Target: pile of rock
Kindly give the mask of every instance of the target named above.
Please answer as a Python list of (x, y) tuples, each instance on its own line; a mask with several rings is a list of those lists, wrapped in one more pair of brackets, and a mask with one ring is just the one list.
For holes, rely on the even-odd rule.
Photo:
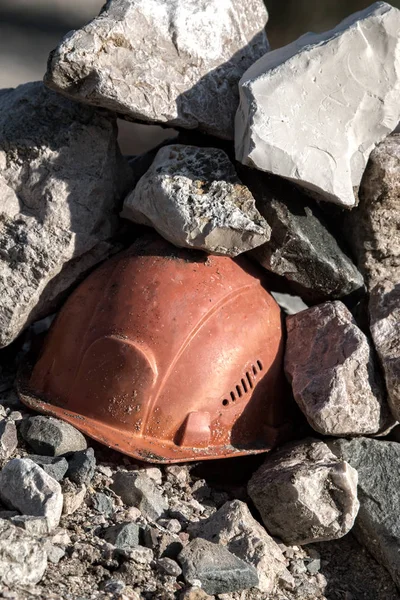
[[(355, 572), (349, 576), (348, 597), (397, 598), (392, 582), (356, 543), (367, 548), (400, 589), (398, 435), (396, 425), (400, 412), (400, 135), (392, 134), (400, 119), (400, 11), (380, 1), (323, 35), (308, 34), (287, 47), (270, 52), (264, 28), (268, 16), (262, 0), (236, 1), (109, 0), (99, 16), (81, 30), (68, 34), (51, 55), (44, 81), (0, 91), (0, 520), (0, 594), (4, 597), (89, 598), (262, 600), (324, 599), (330, 590), (319, 551), (310, 543), (339, 540), (353, 528), (355, 562), (378, 574), (359, 597), (353, 586), (364, 585)], [(308, 438), (281, 447), (256, 464), (249, 459), (240, 488), (211, 486), (187, 466), (144, 467), (99, 446), (95, 451), (75, 428), (51, 417), (34, 416), (20, 405), (14, 389), (15, 370), (42, 326), (32, 324), (58, 310), (70, 290), (97, 264), (132, 242), (146, 225), (175, 245), (232, 257), (244, 253), (272, 274), (278, 292), (299, 296), (305, 304), (289, 303), (284, 369), (295, 400), (310, 425)], [(140, 157), (122, 157), (117, 144), (116, 117), (179, 128), (176, 138)]]

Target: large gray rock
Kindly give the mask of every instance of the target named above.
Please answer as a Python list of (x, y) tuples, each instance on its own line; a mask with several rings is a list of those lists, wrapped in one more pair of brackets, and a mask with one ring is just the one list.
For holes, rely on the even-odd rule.
[(254, 199), (248, 188), (241, 183), (231, 162), (224, 151), (214, 148), (200, 148), (195, 146), (171, 145), (159, 150), (152, 165), (125, 200), (122, 216), (140, 224), (153, 226), (163, 237), (177, 246), (193, 248), (217, 254), (235, 256), (266, 242), (270, 236), (270, 228), (265, 220), (256, 209)]
[(395, 418), (400, 420), (400, 233), (400, 135), (395, 134), (389, 137), (372, 152), (359, 192), (359, 205), (345, 218), (345, 230), (348, 241), (351, 245), (360, 268), (364, 273), (370, 293), (369, 312), (372, 337), (384, 370), (390, 405)]
[(351, 440), (335, 440), (330, 446), (335, 453), (342, 459), (350, 463), (358, 472), (358, 492), (360, 503), (360, 508), (353, 531), (357, 538), (368, 550), (391, 574), (396, 584), (400, 589), (400, 522), (399, 518), (400, 506), (400, 444), (396, 442), (386, 442), (364, 438)]
[(287, 544), (302, 544), (339, 538), (345, 535), (352, 527), (359, 508), (357, 497), (357, 471), (347, 463), (336, 458), (324, 442), (309, 439), (304, 441), (286, 445), (279, 450), (268, 455), (265, 462), (253, 475), (248, 484), (248, 492), (260, 514), (269, 533), (280, 538)]
[(69, 424), (56, 418), (46, 416), (38, 415), (23, 421), (20, 427), (20, 433), (28, 444), (39, 454), (50, 456), (59, 456), (71, 452), (81, 451), (87, 449), (87, 443), (85, 438), (82, 433)]
[(246, 504), (238, 500), (234, 500), (226, 503), (206, 521), (200, 521), (194, 531), (197, 536), (214, 543), (226, 546), (228, 550), (246, 562), (254, 566), (259, 577), (258, 588), (261, 592), (271, 593), (278, 580), (285, 573), (285, 579), (290, 579), (290, 574), (286, 569), (286, 560), (282, 552), (277, 544), (266, 531), (252, 516)]
[(232, 139), (234, 116), (239, 102), (237, 84), (246, 69), (269, 49), (264, 27), (268, 16), (262, 0), (249, 0), (244, 7), (242, 0), (187, 0), (183, 2), (172, 2), (168, 0), (109, 0), (99, 16), (80, 30), (68, 34), (50, 56), (45, 82), (53, 88), (78, 100), (115, 111), (125, 118), (188, 128), (198, 128), (218, 136)]
[(235, 121), (235, 142), (237, 159), (246, 164), (287, 178), (320, 195), (325, 200), (352, 207), (355, 203), (353, 188), (359, 185), (370, 154), (376, 144), (395, 129), (400, 119), (400, 104), (398, 100), (400, 92), (400, 46), (398, 42), (398, 31), (400, 27), (400, 11), (383, 2), (377, 2), (370, 7), (349, 17), (332, 30), (321, 34), (308, 33), (289, 45), (266, 54), (247, 70), (240, 82), (240, 104)]
[(194, 585), (199, 581), (203, 590), (209, 594), (220, 594), (248, 589), (257, 585), (258, 581), (257, 572), (254, 567), (246, 563), (230, 552), (224, 546), (212, 543), (201, 538), (197, 538), (189, 543), (178, 555), (178, 561), (182, 568), (183, 575), (187, 583)]
[(359, 329), (350, 311), (339, 301), (318, 305), (286, 318), (287, 338), (285, 357), (285, 372), (292, 386), (294, 397), (313, 429), (323, 434), (336, 436), (373, 434), (384, 431), (395, 422), (389, 411), (380, 379), (378, 377), (372, 349), (365, 334)]
[(32, 537), (20, 528), (15, 526), (8, 521), (0, 519), (0, 583), (7, 586), (20, 586), (37, 584), (43, 576), (47, 567), (47, 556), (44, 548), (42, 542)]
[(122, 195), (128, 190), (131, 175), (117, 148), (117, 130), (114, 118), (68, 100), (46, 89), (41, 82), (23, 85), (0, 94), (0, 347), (9, 344), (28, 324), (53, 311), (69, 288), (86, 272), (113, 252), (112, 239), (118, 228), (117, 212)]
[(400, 422), (400, 271), (398, 274), (398, 284), (391, 281), (385, 281), (376, 285), (371, 292), (369, 304), (370, 322), (370, 327), (373, 340), (375, 346), (382, 364), (384, 371), (389, 403), (393, 416)]
[(36, 464), (32, 461), (28, 459), (18, 459), (16, 458), (9, 461), (3, 468), (0, 473), (0, 500), (7, 506), (19, 510), (23, 515), (42, 516), (46, 517), (48, 523), (49, 529), (53, 529), (58, 525), (61, 515), (63, 503), (63, 499), (60, 484)]
[(363, 293), (364, 289), (363, 277), (351, 260), (342, 250), (326, 225), (323, 214), (314, 201), (310, 200), (297, 188), (285, 180), (243, 167), (238, 167), (238, 172), (241, 179), (247, 186), (255, 198), (257, 208), (271, 227), (271, 238), (265, 243), (250, 252), (251, 256), (265, 268), (277, 275), (282, 276), (290, 283), (291, 289), (308, 303), (315, 303)]

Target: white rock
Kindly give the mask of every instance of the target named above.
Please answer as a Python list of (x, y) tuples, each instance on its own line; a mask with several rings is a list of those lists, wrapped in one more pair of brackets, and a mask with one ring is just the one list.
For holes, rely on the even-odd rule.
[(138, 223), (153, 226), (163, 237), (177, 246), (193, 248), (217, 254), (234, 256), (267, 242), (270, 237), (270, 228), (256, 208), (254, 199), (248, 188), (241, 183), (231, 162), (225, 152), (219, 149), (180, 145), (170, 145), (159, 150), (152, 165), (125, 200), (122, 216)]
[(113, 238), (119, 225), (117, 214), (119, 201), (129, 188), (131, 175), (118, 150), (115, 118), (70, 101), (46, 89), (40, 81), (4, 91), (0, 96), (0, 347), (9, 344), (31, 322), (54, 311), (68, 289), (86, 272), (114, 251)]
[(240, 81), (240, 104), (235, 121), (235, 142), (237, 159), (246, 164), (287, 178), (319, 194), (325, 200), (351, 207), (355, 204), (353, 188), (359, 185), (370, 154), (376, 144), (395, 129), (400, 119), (400, 11), (384, 2), (377, 2), (370, 7), (349, 17), (332, 30), (321, 34), (308, 33), (289, 45), (265, 55), (249, 68)]
[(372, 349), (365, 334), (359, 329), (352, 315), (343, 303), (336, 301), (324, 303), (287, 317), (287, 339), (285, 355), (285, 371), (292, 386), (294, 397), (313, 429), (323, 434), (336, 436), (373, 434), (384, 431), (394, 423), (388, 408), (382, 383), (378, 378)]
[(109, 0), (100, 16), (80, 30), (68, 34), (50, 57), (45, 81), (51, 87), (78, 100), (118, 112), (122, 117), (189, 128), (199, 128), (215, 135), (232, 139), (234, 116), (239, 102), (237, 84), (246, 69), (269, 49), (264, 27), (268, 16), (262, 0), (248, 0), (244, 6), (242, 0), (187, 0), (178, 2), (169, 0)]
[(228, 550), (256, 568), (259, 579), (258, 589), (265, 593), (271, 593), (279, 578), (291, 579), (290, 573), (286, 569), (286, 560), (277, 544), (266, 531), (252, 516), (246, 504), (238, 500), (226, 503), (206, 521), (200, 521), (195, 529), (196, 535), (214, 543), (226, 546)]
[(310, 439), (284, 446), (268, 455), (265, 462), (253, 475), (248, 485), (248, 491), (269, 533), (280, 538), (287, 544), (304, 544), (335, 539), (344, 536), (352, 527), (359, 508), (357, 496), (357, 471), (347, 463), (336, 458), (327, 445), (320, 441)]
[(0, 583), (9, 586), (32, 585), (37, 584), (43, 576), (47, 566), (47, 557), (46, 552), (41, 541), (36, 540), (21, 529), (0, 518)]
[(61, 515), (63, 503), (63, 499), (60, 484), (56, 481), (35, 463), (29, 459), (20, 459), (16, 458), (11, 460), (5, 465), (0, 473), (0, 498), (6, 505), (18, 510), (24, 515), (43, 516), (47, 518), (49, 529), (53, 529), (58, 525)]

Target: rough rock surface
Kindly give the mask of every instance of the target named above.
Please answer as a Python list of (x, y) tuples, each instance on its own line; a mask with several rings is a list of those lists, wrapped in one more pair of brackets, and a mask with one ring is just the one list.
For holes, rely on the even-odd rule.
[(241, 183), (231, 162), (224, 151), (214, 148), (203, 148), (175, 144), (167, 146), (159, 150), (152, 165), (125, 200), (122, 216), (138, 223), (152, 226), (165, 238), (177, 246), (193, 248), (213, 253), (234, 256), (265, 243), (270, 238), (270, 228), (255, 206), (254, 199), (248, 188)]
[(112, 488), (115, 493), (120, 496), (123, 502), (129, 506), (138, 507), (142, 514), (150, 519), (158, 519), (168, 507), (168, 503), (163, 496), (151, 478), (144, 473), (132, 471), (119, 471), (115, 476)]
[(87, 271), (113, 252), (112, 241), (118, 226), (117, 213), (120, 199), (129, 186), (130, 174), (118, 150), (116, 125), (114, 118), (68, 100), (46, 89), (41, 82), (23, 85), (0, 94), (0, 347), (9, 344), (30, 322), (52, 312), (64, 293)]
[(82, 433), (69, 424), (54, 417), (42, 416), (41, 415), (31, 417), (22, 423), (20, 429), (21, 434), (27, 443), (39, 454), (50, 456), (59, 456), (67, 453), (87, 449), (87, 443), (85, 438)]
[(62, 510), (63, 500), (60, 484), (45, 472), (39, 466), (29, 459), (20, 459), (16, 458), (9, 461), (3, 468), (0, 473), (0, 500), (7, 505), (18, 510), (24, 515), (43, 516), (47, 518), (49, 529), (54, 529), (58, 524), (60, 520)]
[(21, 586), (30, 585), (38, 583), (42, 578), (47, 566), (47, 556), (41, 542), (28, 535), (21, 529), (13, 525), (6, 520), (0, 519), (0, 582), (8, 586), (16, 585)]
[(104, 539), (108, 542), (114, 545), (116, 548), (121, 549), (131, 548), (139, 545), (139, 527), (134, 523), (124, 523), (109, 527), (105, 530)]
[(185, 579), (189, 583), (193, 585), (200, 580), (202, 589), (209, 594), (219, 594), (237, 591), (247, 589), (256, 586), (258, 582), (257, 572), (251, 565), (247, 564), (229, 551), (224, 546), (212, 543), (201, 538), (197, 538), (188, 544), (181, 552), (178, 557)]
[(357, 471), (347, 463), (336, 458), (325, 443), (310, 439), (284, 446), (268, 455), (264, 463), (253, 475), (248, 484), (248, 492), (258, 510), (269, 533), (282, 539), (285, 543), (302, 544), (339, 538), (345, 535), (352, 527), (359, 508), (357, 497)]
[(365, 334), (359, 329), (349, 310), (339, 301), (318, 305), (286, 318), (287, 338), (285, 357), (285, 372), (292, 386), (294, 397), (313, 429), (323, 434), (336, 436), (373, 434), (384, 431), (395, 423), (386, 404), (384, 391), (376, 373), (376, 368), (372, 349)]
[(348, 462), (357, 470), (359, 478), (358, 487), (360, 506), (353, 533), (368, 550), (391, 574), (396, 584), (400, 589), (400, 557), (399, 553), (400, 537), (400, 525), (398, 516), (400, 508), (400, 476), (399, 472), (400, 456), (400, 445), (396, 442), (386, 442), (365, 438), (350, 440), (338, 440), (330, 444), (333, 452)]
[(79, 485), (84, 484), (89, 485), (95, 473), (96, 462), (93, 448), (89, 448), (75, 452), (68, 456), (68, 467), (67, 476), (70, 480)]
[(263, 28), (267, 20), (267, 13), (262, 0), (249, 0), (244, 10), (242, 0), (190, 0), (176, 3), (169, 0), (109, 0), (100, 16), (80, 30), (68, 34), (50, 57), (45, 82), (53, 88), (80, 101), (107, 108), (118, 113), (125, 118), (188, 128), (199, 128), (214, 135), (232, 139), (234, 116), (239, 102), (237, 86), (240, 78), (247, 68), (270, 48)]
[(4, 419), (0, 421), (0, 459), (7, 459), (13, 453), (16, 448), (18, 443), (16, 426), (14, 421)]
[(286, 570), (286, 560), (278, 545), (252, 516), (246, 504), (238, 499), (226, 503), (206, 521), (201, 521), (194, 531), (197, 536), (214, 543), (226, 546), (228, 550), (249, 564), (253, 565), (257, 571), (259, 582), (257, 586), (259, 590), (265, 593), (271, 593), (277, 580), (284, 574), (288, 580), (291, 576)]
[(393, 416), (400, 422), (400, 272), (398, 272), (398, 282), (385, 281), (378, 284), (374, 287), (370, 295), (369, 307), (370, 319), (370, 326), (372, 337), (382, 365), (384, 370), (386, 385), (388, 392), (388, 400)]
[(400, 106), (398, 100), (400, 89), (400, 48), (398, 34), (400, 23), (400, 11), (383, 2), (377, 2), (365, 10), (350, 16), (331, 31), (320, 34), (308, 33), (289, 45), (265, 55), (249, 68), (240, 81), (240, 103), (235, 122), (236, 158), (245, 164), (288, 178), (317, 193), (325, 200), (352, 207), (355, 203), (353, 188), (359, 185), (370, 154), (376, 144), (395, 129), (400, 119)]
[(400, 420), (400, 233), (400, 135), (396, 134), (389, 137), (372, 152), (359, 192), (359, 205), (344, 219), (346, 238), (352, 247), (360, 268), (364, 273), (370, 293), (369, 313), (372, 337), (384, 370), (390, 405), (396, 419)]
[(46, 473), (52, 477), (57, 481), (61, 481), (67, 473), (68, 467), (68, 463), (65, 457), (53, 457), (38, 455), (29, 455), (25, 458), (28, 458), (40, 466)]
[(351, 260), (342, 250), (325, 223), (324, 215), (315, 202), (311, 200), (297, 188), (288, 182), (274, 176), (238, 166), (238, 172), (241, 179), (247, 186), (255, 198), (257, 208), (271, 227), (271, 235), (270, 240), (250, 252), (251, 256), (265, 268), (277, 275), (285, 277), (289, 282), (293, 291), (309, 303), (315, 303), (363, 293), (364, 289), (363, 277)]

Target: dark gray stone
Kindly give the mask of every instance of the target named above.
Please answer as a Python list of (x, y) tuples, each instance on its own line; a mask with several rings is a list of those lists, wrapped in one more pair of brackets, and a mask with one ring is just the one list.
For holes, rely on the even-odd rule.
[(9, 458), (16, 448), (18, 443), (16, 425), (14, 421), (4, 419), (0, 421), (0, 459), (5, 459)]
[(223, 547), (200, 538), (190, 542), (179, 554), (178, 560), (182, 568), (183, 575), (187, 583), (193, 584), (197, 581), (201, 581), (202, 589), (209, 594), (219, 594), (233, 592), (247, 589), (258, 585), (258, 576), (256, 570)]
[(326, 226), (323, 216), (316, 203), (308, 198), (289, 183), (281, 181), (274, 177), (244, 168), (238, 168), (238, 173), (243, 183), (247, 185), (255, 199), (258, 210), (267, 221), (272, 231), (270, 240), (248, 253), (266, 269), (287, 279), (293, 292), (298, 295), (307, 303), (313, 304), (327, 300), (341, 298), (364, 291), (363, 277), (350, 259), (342, 250)]
[(106, 494), (101, 492), (97, 492), (91, 496), (91, 505), (93, 509), (107, 517), (111, 515), (114, 511), (114, 502), (112, 498)]
[(164, 557), (157, 560), (157, 565), (160, 570), (170, 576), (177, 577), (183, 572), (177, 563), (177, 562), (168, 557)]
[(399, 517), (400, 509), (400, 444), (396, 442), (387, 442), (366, 438), (360, 438), (351, 440), (336, 440), (329, 444), (333, 452), (346, 461), (358, 471), (358, 495), (360, 503), (360, 509), (353, 530), (354, 535), (368, 550), (390, 573), (396, 585), (400, 588), (400, 521)]
[(68, 467), (67, 476), (70, 480), (79, 485), (89, 485), (95, 473), (96, 461), (93, 448), (87, 448), (87, 449), (78, 451), (68, 455), (67, 457), (68, 461)]
[(41, 416), (34, 416), (21, 423), (20, 432), (27, 443), (39, 454), (50, 456), (59, 456), (67, 453), (87, 449), (87, 444), (85, 438), (79, 431), (69, 424), (53, 417)]
[(161, 517), (168, 507), (168, 503), (159, 490), (152, 479), (142, 472), (136, 471), (120, 471), (115, 474), (114, 481), (111, 487), (116, 494), (119, 495), (124, 503), (129, 506), (135, 506), (139, 509), (144, 517), (150, 520), (156, 520)]
[(68, 468), (68, 463), (65, 457), (57, 457), (38, 455), (30, 455), (26, 457), (28, 458), (40, 466), (46, 473), (52, 477), (57, 481), (62, 481), (67, 472)]
[(139, 532), (140, 530), (139, 526), (134, 523), (124, 523), (106, 528), (104, 534), (104, 539), (115, 546), (116, 548), (121, 550), (133, 548), (139, 545)]

